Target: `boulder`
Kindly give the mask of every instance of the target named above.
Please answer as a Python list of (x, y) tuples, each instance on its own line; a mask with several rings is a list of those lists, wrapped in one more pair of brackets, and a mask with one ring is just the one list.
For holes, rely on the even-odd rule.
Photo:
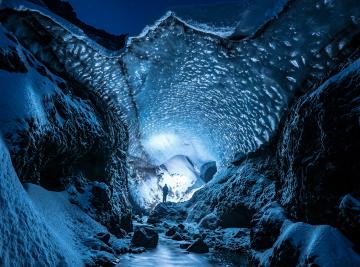
[(151, 212), (148, 218), (147, 222), (153, 224), (159, 223), (166, 220), (182, 221), (186, 219), (187, 215), (187, 213), (186, 209), (182, 205), (178, 203), (167, 202), (165, 203), (161, 203), (156, 206)]
[(109, 243), (110, 238), (110, 234), (108, 233), (98, 233), (97, 236), (100, 240), (107, 244)]
[(181, 243), (180, 246), (181, 249), (188, 249), (188, 247), (192, 244), (190, 243)]
[(183, 231), (184, 229), (185, 231), (185, 225), (181, 223), (179, 225), (178, 223), (178, 228)]
[(154, 228), (146, 226), (146, 227), (143, 226), (135, 230), (133, 237), (131, 241), (132, 245), (136, 247), (154, 248), (157, 246), (159, 237), (158, 238), (158, 233), (156, 232)]
[(286, 219), (285, 213), (282, 207), (275, 202), (267, 206), (256, 214), (255, 215), (252, 222), (252, 226), (250, 232), (250, 244), (253, 249), (261, 251), (270, 248), (274, 244), (280, 233), (281, 228), (283, 224)]
[(200, 222), (199, 221), (199, 226), (203, 227), (204, 228), (214, 230), (218, 227), (219, 221), (219, 220), (216, 214), (212, 213), (209, 213), (209, 214), (202, 218)]
[(176, 233), (172, 236), (172, 239), (177, 241), (181, 241), (186, 239), (182, 234)]
[(165, 234), (167, 236), (173, 236), (176, 232), (176, 228), (174, 227), (170, 228)]
[(211, 180), (217, 171), (216, 161), (209, 161), (202, 165), (200, 169), (200, 177), (203, 181), (207, 183), (208, 182)]
[(187, 248), (187, 251), (197, 253), (205, 253), (209, 252), (209, 248), (207, 244), (201, 239), (199, 238)]

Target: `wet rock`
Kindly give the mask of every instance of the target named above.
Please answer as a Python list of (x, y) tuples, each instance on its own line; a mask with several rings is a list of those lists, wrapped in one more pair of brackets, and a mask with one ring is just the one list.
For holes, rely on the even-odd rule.
[(177, 203), (165, 202), (167, 203), (161, 203), (156, 206), (151, 212), (148, 218), (147, 222), (153, 224), (159, 223), (165, 220), (167, 220), (182, 221), (186, 219), (187, 215), (187, 211), (184, 207)]
[(167, 231), (166, 231), (165, 235), (168, 236), (172, 236), (176, 233), (176, 229), (177, 228), (173, 227), (171, 228)]
[(205, 240), (199, 238), (187, 248), (187, 251), (197, 253), (205, 253), (209, 252), (209, 248), (207, 244), (203, 241)]
[(116, 254), (119, 255), (129, 252), (129, 246), (128, 242), (123, 239), (111, 239), (111, 246)]
[(188, 249), (188, 247), (192, 244), (190, 243), (181, 243), (180, 246), (181, 249)]
[(108, 233), (98, 233), (97, 236), (100, 240), (107, 244), (109, 243), (110, 238), (110, 234)]
[(89, 264), (85, 264), (85, 266), (90, 267), (100, 267), (98, 266), (105, 267), (112, 267), (118, 265), (120, 261), (118, 259), (111, 255), (105, 254), (98, 254), (100, 255), (93, 256), (93, 263)]
[(179, 233), (175, 233), (172, 237), (173, 240), (179, 241), (186, 240), (186, 237)]
[(158, 234), (153, 227), (143, 226), (135, 230), (133, 237), (131, 241), (132, 245), (137, 247), (154, 248), (157, 246), (159, 237), (158, 238)]
[(109, 221), (111, 222), (108, 227), (109, 231), (113, 234), (118, 238), (122, 238), (126, 237), (127, 233), (124, 229), (121, 228), (122, 226), (120, 222), (113, 221)]
[(120, 247), (116, 249), (114, 249), (115, 253), (119, 255), (124, 254), (129, 252), (130, 254), (129, 250), (130, 252), (129, 248), (125, 247)]
[(185, 228), (185, 226), (184, 225), (180, 223), (179, 225), (178, 223), (178, 227), (180, 230), (184, 230)]
[(110, 254), (114, 254), (115, 252), (109, 244), (105, 243), (102, 241), (98, 239), (98, 237), (96, 238), (89, 238), (83, 241), (83, 244), (90, 248), (94, 250), (100, 251), (104, 251), (110, 253)]
[(132, 247), (134, 248), (130, 248), (128, 251), (129, 253), (134, 254), (140, 254), (146, 251), (147, 250), (143, 247)]

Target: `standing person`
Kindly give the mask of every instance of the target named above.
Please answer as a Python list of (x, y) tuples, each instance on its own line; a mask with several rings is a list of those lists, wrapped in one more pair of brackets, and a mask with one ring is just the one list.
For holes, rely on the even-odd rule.
[(163, 188), (163, 202), (166, 202), (166, 200), (169, 189), (166, 183)]

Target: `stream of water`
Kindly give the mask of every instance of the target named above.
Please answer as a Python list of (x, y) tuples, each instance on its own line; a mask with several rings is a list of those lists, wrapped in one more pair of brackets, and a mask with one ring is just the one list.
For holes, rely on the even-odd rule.
[(141, 254), (126, 254), (121, 257), (118, 267), (133, 267), (137, 266), (146, 267), (201, 267), (227, 266), (229, 267), (236, 266), (238, 267), (247, 266), (246, 256), (240, 256), (232, 257), (226, 254), (217, 254), (211, 253), (201, 254), (189, 253), (179, 247), (180, 243), (164, 237), (161, 234), (158, 245), (155, 249), (149, 250)]

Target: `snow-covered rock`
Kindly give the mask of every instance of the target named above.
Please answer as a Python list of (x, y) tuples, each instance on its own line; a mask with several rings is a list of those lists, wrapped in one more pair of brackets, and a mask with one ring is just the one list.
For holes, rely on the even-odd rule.
[(0, 248), (0, 264), (4, 266), (72, 266), (81, 265), (81, 256), (75, 247), (64, 240), (66, 234), (70, 234), (69, 231), (62, 233), (47, 223), (41, 212), (31, 200), (22, 186), (12, 165), (10, 157), (4, 142), (0, 139), (0, 160), (1, 168), (0, 177), (0, 199), (1, 211), (0, 215), (1, 219), (0, 228), (1, 237)]
[(288, 222), (282, 227), (280, 235), (274, 244), (272, 248), (263, 252), (254, 255), (254, 263), (259, 266), (306, 266), (314, 264), (318, 266), (341, 266), (348, 267), (359, 266), (360, 262), (360, 257), (358, 253), (354, 251), (353, 244), (342, 235), (337, 229), (327, 225), (311, 225), (300, 222), (296, 223)]

